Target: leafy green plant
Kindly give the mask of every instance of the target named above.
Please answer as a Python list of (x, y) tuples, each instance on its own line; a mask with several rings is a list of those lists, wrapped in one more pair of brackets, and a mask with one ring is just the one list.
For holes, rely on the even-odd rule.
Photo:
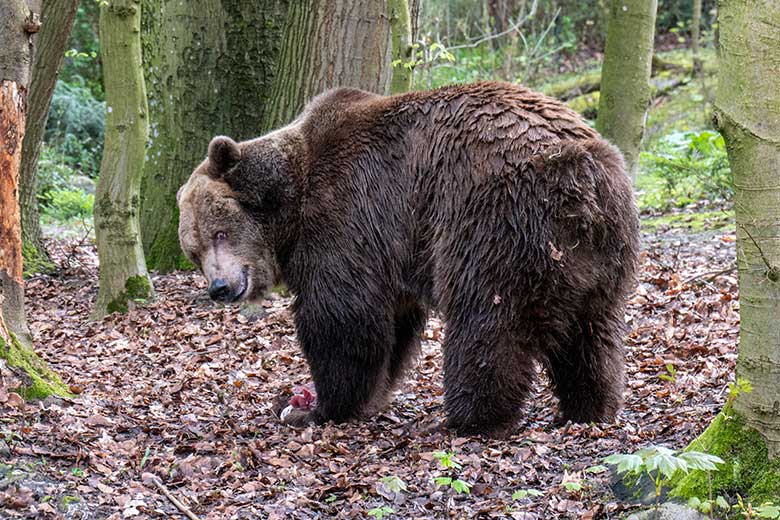
[(745, 502), (741, 496), (737, 494), (737, 500), (738, 500), (736, 508), (739, 509), (741, 515), (748, 520), (756, 518), (775, 520), (780, 519), (780, 506), (779, 506), (772, 502), (766, 502), (758, 506), (754, 506), (748, 502)]
[(667, 381), (672, 383), (676, 383), (677, 377), (677, 370), (672, 363), (666, 363), (665, 367), (666, 373), (658, 375), (659, 379)]
[(641, 153), (641, 167), (643, 175), (653, 177), (661, 181), (658, 191), (640, 193), (640, 205), (656, 209), (668, 209), (671, 205), (682, 206), (703, 199), (717, 199), (730, 200), (732, 196), (732, 177), (724, 140), (720, 134), (710, 131), (700, 132), (675, 132), (661, 140), (654, 151)]
[(727, 410), (731, 409), (734, 401), (741, 393), (752, 393), (752, 386), (748, 379), (738, 377), (735, 382), (728, 383), (728, 395), (724, 409)]
[(603, 465), (596, 465), (589, 467), (584, 470), (586, 473), (593, 474), (600, 474), (605, 472), (609, 470), (607, 467)]
[(698, 497), (691, 497), (687, 503), (688, 507), (697, 510), (703, 514), (709, 515), (712, 519), (715, 510), (718, 509), (724, 511), (729, 511), (731, 507), (727, 500), (722, 496), (719, 495), (716, 499), (707, 499), (703, 500)]
[(381, 520), (387, 516), (391, 515), (395, 512), (394, 509), (388, 506), (381, 506), (368, 510), (367, 513), (368, 515), (377, 519), (377, 520)]
[(395, 493), (399, 493), (407, 490), (407, 484), (401, 479), (395, 475), (391, 475), (380, 478), (380, 483), (383, 484), (386, 489)]
[(705, 453), (694, 451), (682, 452), (678, 454), (667, 448), (660, 446), (653, 446), (638, 451), (633, 454), (616, 454), (608, 456), (603, 461), (608, 464), (616, 465), (618, 474), (637, 477), (636, 485), (642, 477), (649, 478), (654, 485), (655, 490), (656, 506), (660, 499), (663, 487), (667, 485), (678, 472), (687, 473), (691, 470), (710, 471), (717, 471), (717, 464), (725, 463), (719, 457)]
[(521, 500), (530, 497), (534, 498), (544, 496), (544, 493), (538, 490), (534, 489), (522, 489), (514, 491), (511, 497), (513, 501)]
[(94, 195), (85, 193), (80, 190), (58, 190), (47, 193), (46, 202), (43, 208), (43, 214), (54, 220), (61, 222), (66, 222), (75, 219), (86, 219), (91, 217), (94, 205)]
[[(441, 475), (434, 478), (434, 482), (437, 486), (450, 488), (457, 493), (462, 493), (469, 494), (471, 489), (471, 484), (459, 478), (456, 471), (449, 471), (450, 475)], [(442, 469), (453, 470), (461, 470), (462, 466), (453, 452), (438, 451), (433, 453), (433, 457), (438, 460), (439, 464)]]

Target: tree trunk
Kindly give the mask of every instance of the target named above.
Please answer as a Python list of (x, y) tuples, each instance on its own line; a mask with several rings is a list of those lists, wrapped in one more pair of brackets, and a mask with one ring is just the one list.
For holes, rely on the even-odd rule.
[(388, 2), (379, 0), (367, 0), (360, 2), (349, 0), (312, 0), (308, 2), (294, 2), (290, 5), (283, 45), (265, 124), (267, 130), (287, 124), (299, 113), (308, 100), (327, 89), (339, 86), (349, 86), (384, 94), (390, 92), (392, 44), (391, 16), (388, 10)]
[[(20, 215), (18, 196), (19, 171), (26, 116), (27, 90), (32, 52), (32, 35), (38, 28), (37, 14), (33, 15), (24, 0), (6, 0), (0, 4), (0, 357), (6, 362), (0, 365), (0, 385), (9, 386), (26, 398), (44, 397), (53, 393), (67, 396), (67, 391), (59, 379), (31, 349), (31, 341), (24, 317), (24, 290), (22, 274), (22, 249)], [(9, 374), (14, 382), (7, 382)]]
[(49, 108), (57, 77), (67, 46), (69, 36), (78, 7), (78, 0), (49, 0), (44, 4), (41, 29), (37, 37), (29, 91), (26, 129), (21, 162), (20, 191), (21, 219), (25, 261), (38, 268), (49, 263), (48, 254), (44, 247), (37, 201), (37, 166)]
[(20, 218), (18, 195), (20, 162), (25, 126), (27, 103), (27, 93), (32, 55), (32, 34), (37, 30), (28, 3), (23, 0), (14, 0), (0, 5), (0, 242), (0, 285), (2, 289), (2, 310), (4, 321), (10, 332), (29, 342), (30, 337), (24, 314), (24, 298)]
[(412, 68), (405, 66), (411, 60), (412, 44), (412, 27), (410, 15), (410, 9), (408, 0), (388, 0), (388, 10), (390, 18), (392, 41), (392, 78), (390, 92), (394, 94), (408, 92), (412, 88), (413, 72)]
[[(727, 464), (713, 475), (713, 496), (724, 490), (746, 496), (753, 505), (780, 497), (780, 324), (780, 168), (780, 92), (776, 84), (780, 51), (777, 29), (780, 25), (780, 4), (775, 0), (759, 0), (749, 3), (739, 0), (719, 0), (720, 59), (715, 121), (725, 139), (734, 180), (741, 320), (737, 378), (748, 382), (753, 390), (739, 392), (734, 400), (693, 445), (694, 449), (708, 450), (724, 459)], [(693, 475), (684, 480), (675, 492), (683, 497), (702, 491), (707, 496), (707, 478)]]
[(596, 127), (601, 134), (618, 146), (625, 158), (628, 172), (634, 180), (637, 174), (639, 151), (644, 132), (646, 112), (651, 99), (650, 80), (657, 0), (612, 0), (609, 18), (605, 53), (602, 74), (601, 92)]
[(734, 199), (738, 226), (737, 245), (740, 285), (741, 330), (738, 375), (749, 380), (753, 388), (751, 396), (742, 396), (736, 400), (735, 410), (765, 437), (772, 457), (780, 457), (780, 326), (777, 321), (780, 315), (780, 192), (780, 91), (777, 87), (778, 64), (780, 60), (778, 29), (780, 25), (780, 5), (774, 0), (762, 0), (750, 7), (742, 1), (722, 0), (720, 4), (721, 29), (719, 83), (716, 102), (718, 126), (726, 141), (735, 187)]
[(700, 28), (701, 22), (702, 4), (702, 0), (693, 0), (693, 8), (691, 27), (691, 44), (693, 60), (693, 75), (696, 76), (701, 72), (702, 65), (699, 53)]
[(139, 222), (139, 194), (144, 165), (145, 149), (148, 133), (148, 112), (141, 57), (140, 25), (141, 17), (141, 0), (112, 0), (101, 6), (100, 17), (100, 39), (107, 112), (105, 141), (94, 211), (96, 235), (100, 268), (99, 292), (92, 316), (97, 319), (110, 312), (126, 312), (133, 301), (150, 298), (152, 290), (144, 259)]
[(205, 155), (209, 141), (214, 135), (225, 134), (237, 139), (248, 139), (261, 134), (283, 32), (287, 0), (242, 1), (238, 0), (144, 0), (143, 35), (144, 65), (149, 95), (151, 137), (142, 188), (141, 222), (144, 247), (149, 267), (164, 272), (191, 266), (180, 250), (178, 239), (178, 212), (175, 200), (176, 192)]

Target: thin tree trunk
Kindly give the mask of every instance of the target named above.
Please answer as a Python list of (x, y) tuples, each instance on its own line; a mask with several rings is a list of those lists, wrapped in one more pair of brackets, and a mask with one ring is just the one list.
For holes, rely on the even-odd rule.
[(144, 164), (145, 148), (148, 135), (148, 112), (141, 57), (140, 25), (141, 17), (141, 0), (110, 0), (100, 10), (100, 37), (107, 111), (105, 142), (94, 212), (96, 235), (100, 268), (99, 291), (92, 318), (99, 318), (110, 312), (126, 312), (133, 301), (151, 297), (152, 287), (146, 268), (140, 234), (139, 213), (139, 193)]
[(26, 261), (31, 261), (38, 266), (48, 264), (48, 254), (44, 247), (37, 201), (37, 166), (49, 108), (57, 78), (78, 6), (78, 0), (47, 0), (43, 7), (41, 29), (37, 37), (30, 84), (26, 128), (21, 161), (20, 194), (22, 232)]
[(27, 91), (32, 53), (32, 36), (39, 28), (38, 15), (31, 12), (28, 3), (23, 0), (6, 0), (0, 4), (0, 356), (5, 362), (0, 368), (0, 384), (7, 384), (8, 371), (13, 378), (11, 387), (26, 398), (44, 397), (53, 393), (67, 396), (67, 391), (59, 379), (31, 349), (31, 340), (24, 316), (24, 288), (22, 274), (22, 249), (20, 215), (18, 196), (19, 171), (27, 105)]
[(270, 102), (270, 91), (282, 38), (288, 0), (243, 1), (239, 0), (144, 0), (142, 38), (150, 111), (150, 142), (142, 187), (141, 226), (148, 267), (162, 272), (191, 267), (179, 248), (176, 192), (205, 155), (209, 141), (215, 135), (224, 134), (240, 140), (261, 135), (265, 111)]
[(390, 19), (392, 39), (392, 78), (390, 92), (394, 94), (408, 92), (412, 87), (413, 70), (405, 65), (411, 60), (412, 44), (412, 30), (409, 4), (408, 0), (388, 0), (388, 11)]
[(702, 8), (702, 0), (693, 0), (693, 8), (691, 27), (691, 44), (693, 60), (693, 75), (697, 76), (701, 71), (702, 64), (701, 63), (699, 49), (700, 31)]
[[(767, 500), (777, 501), (780, 493), (780, 340), (780, 171), (780, 94), (776, 82), (780, 60), (778, 29), (780, 25), (780, 4), (775, 0), (758, 0), (748, 3), (741, 0), (719, 0), (720, 56), (715, 121), (725, 140), (734, 178), (741, 321), (737, 373), (739, 391), (703, 434), (690, 445), (692, 449), (707, 451), (724, 459), (726, 464), (712, 474), (711, 485), (707, 476), (692, 474), (684, 478), (673, 493), (684, 498), (738, 493), (755, 506)], [(749, 392), (742, 380), (753, 388)]]
[(283, 45), (266, 120), (266, 129), (276, 128), (289, 122), (297, 115), (308, 100), (327, 89), (339, 86), (349, 86), (384, 94), (389, 93), (391, 81), (392, 38), (391, 21), (386, 1), (372, 0), (357, 2), (350, 0), (313, 0), (309, 2), (294, 2), (290, 5)]
[(601, 92), (596, 127), (602, 135), (617, 145), (625, 157), (627, 169), (633, 180), (637, 176), (639, 152), (644, 133), (646, 112), (651, 99), (650, 80), (657, 0), (612, 0), (608, 26), (606, 45), (602, 74)]

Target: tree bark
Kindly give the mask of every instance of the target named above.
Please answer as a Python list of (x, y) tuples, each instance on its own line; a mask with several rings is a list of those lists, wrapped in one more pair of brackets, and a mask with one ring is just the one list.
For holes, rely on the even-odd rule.
[(266, 130), (281, 126), (291, 121), (301, 110), (306, 102), (323, 91), (338, 86), (349, 86), (384, 94), (390, 91), (392, 75), (390, 66), (393, 49), (392, 43), (391, 16), (388, 10), (388, 2), (380, 0), (368, 0), (360, 2), (349, 0), (312, 0), (308, 2), (294, 2), (290, 5), (282, 50), (277, 71), (277, 79), (273, 88), (265, 126)]
[(618, 146), (625, 158), (628, 172), (634, 180), (637, 174), (639, 151), (644, 133), (646, 112), (651, 99), (650, 80), (657, 0), (612, 0), (609, 18), (605, 53), (602, 74), (601, 92), (596, 127), (601, 134)]
[(24, 299), (20, 215), (18, 196), (19, 182), (19, 170), (25, 126), (27, 103), (27, 93), (33, 49), (32, 36), (37, 30), (33, 13), (29, 10), (29, 4), (23, 0), (14, 0), (0, 5), (0, 296), (4, 328), (29, 343), (30, 337), (24, 314)]
[[(78, 0), (48, 0), (43, 7), (41, 29), (37, 37), (28, 100), (27, 120), (21, 160), (20, 193), (22, 236), (26, 259), (34, 258), (48, 262), (48, 254), (44, 246), (37, 201), (37, 167), (48, 113), (59, 69), (62, 63), (68, 40), (78, 7)], [(39, 265), (43, 262), (35, 261)]]
[(145, 0), (142, 33), (145, 69), (149, 99), (151, 133), (142, 188), (141, 222), (144, 247), (149, 267), (164, 272), (191, 266), (178, 246), (178, 212), (175, 200), (176, 192), (205, 155), (209, 141), (214, 135), (223, 134), (238, 139), (248, 139), (261, 134), (283, 32), (288, 0), (267, 0), (251, 2), (236, 0)]
[(702, 8), (702, 0), (693, 0), (693, 9), (691, 25), (691, 45), (693, 61), (693, 75), (696, 76), (701, 72), (702, 65), (699, 52), (700, 48), (699, 44), (700, 36), (700, 31)]
[(772, 458), (780, 457), (780, 328), (777, 321), (780, 316), (780, 128), (780, 91), (777, 87), (778, 64), (780, 60), (780, 5), (774, 0), (761, 0), (750, 5), (737, 0), (720, 0), (720, 62), (718, 92), (716, 98), (716, 120), (726, 142), (734, 179), (741, 320), (738, 376), (749, 380), (753, 388), (752, 394), (738, 397), (734, 409), (765, 437)]
[(714, 473), (710, 484), (707, 476), (692, 474), (684, 478), (673, 493), (682, 497), (738, 493), (755, 505), (780, 497), (780, 327), (780, 184), (780, 92), (776, 84), (780, 51), (778, 28), (780, 24), (780, 4), (774, 0), (759, 0), (747, 3), (742, 0), (719, 0), (720, 58), (716, 99), (715, 122), (724, 137), (734, 178), (734, 197), (737, 225), (737, 258), (739, 273), (740, 308), (740, 341), (737, 366), (737, 380), (747, 381), (753, 390), (739, 392), (703, 434), (691, 444), (692, 449), (710, 452), (724, 459), (726, 464)]
[[(24, 316), (24, 288), (22, 274), (22, 249), (20, 215), (18, 196), (19, 170), (25, 126), (30, 63), (33, 51), (32, 36), (39, 28), (38, 15), (31, 12), (28, 3), (23, 0), (6, 0), (0, 4), (0, 356), (5, 362), (0, 367), (0, 384), (9, 386), (26, 398), (44, 397), (53, 393), (67, 396), (67, 391), (59, 379), (31, 349), (31, 340)], [(9, 385), (8, 379), (9, 374), (15, 383)]]
[(93, 311), (93, 318), (97, 319), (110, 312), (126, 312), (134, 300), (150, 298), (152, 292), (151, 283), (146, 268), (140, 234), (139, 214), (139, 194), (144, 165), (145, 149), (149, 131), (147, 103), (141, 57), (140, 25), (141, 19), (141, 0), (111, 0), (100, 9), (100, 35), (106, 102), (106, 129), (104, 149), (94, 211), (96, 235), (100, 268), (99, 292)]
[(408, 0), (388, 0), (388, 11), (390, 18), (392, 41), (392, 61), (394, 65), (391, 70), (392, 78), (390, 92), (394, 94), (408, 92), (412, 88), (413, 73), (412, 69), (405, 66), (411, 58), (412, 44), (412, 27), (410, 15), (410, 9)]

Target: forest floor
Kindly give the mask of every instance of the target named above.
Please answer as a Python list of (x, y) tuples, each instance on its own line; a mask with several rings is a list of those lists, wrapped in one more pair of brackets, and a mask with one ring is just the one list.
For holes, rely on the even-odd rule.
[[(387, 410), (371, 420), (295, 430), (280, 424), (271, 411), (274, 397), (310, 379), (296, 340), (286, 297), (271, 295), (262, 318), (246, 318), (237, 307), (216, 305), (204, 296), (205, 282), (199, 274), (179, 272), (154, 278), (157, 297), (124, 315), (112, 315), (99, 322), (86, 321), (98, 287), (95, 248), (64, 240), (50, 243), (60, 270), (55, 276), (37, 276), (27, 281), (28, 312), (37, 350), (57, 370), (78, 397), (24, 404), (13, 395), (0, 396), (0, 514), (4, 518), (162, 518), (181, 515), (163, 489), (202, 519), (366, 518), (369, 512), (387, 518), (619, 518), (634, 507), (629, 499), (619, 500), (611, 490), (609, 473), (600, 468), (604, 457), (658, 444), (679, 450), (704, 429), (723, 404), (727, 384), (733, 376), (739, 323), (733, 221), (729, 218), (702, 218), (684, 213), (674, 220), (646, 220), (640, 281), (628, 307), (626, 406), (612, 424), (558, 426), (553, 423), (557, 405), (542, 375), (512, 436), (500, 440), (457, 436), (443, 428), (441, 352), (442, 323), (433, 316), (424, 332), (421, 356)], [(435, 485), (435, 477), (458, 478), (472, 485), (469, 495)], [(444, 470), (433, 452), (452, 451), (463, 468)], [(513, 500), (512, 493), (525, 489), (537, 489), (542, 495)]]

